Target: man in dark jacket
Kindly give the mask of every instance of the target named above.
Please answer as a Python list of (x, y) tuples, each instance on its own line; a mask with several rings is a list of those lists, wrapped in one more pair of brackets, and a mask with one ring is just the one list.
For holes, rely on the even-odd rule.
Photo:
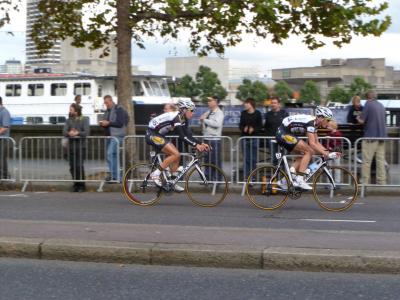
[[(266, 113), (265, 118), (265, 122), (264, 126), (265, 130), (265, 135), (268, 137), (272, 136), (275, 137), (278, 127), (282, 124), (282, 120), (289, 115), (285, 109), (281, 109), (281, 105), (280, 100), (277, 96), (271, 99), (270, 107), (271, 109)], [(273, 164), (277, 162), (275, 155), (278, 147), (275, 139), (272, 139), (269, 145), (270, 147), (270, 152)]]

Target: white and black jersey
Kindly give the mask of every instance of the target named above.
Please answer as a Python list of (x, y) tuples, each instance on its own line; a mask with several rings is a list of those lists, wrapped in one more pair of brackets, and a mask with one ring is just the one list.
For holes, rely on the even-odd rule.
[(311, 133), (315, 133), (317, 131), (315, 125), (315, 117), (310, 115), (298, 114), (299, 115), (294, 115), (284, 118), (281, 125), (278, 129), (283, 133), (287, 133), (292, 134), (297, 136), (301, 136), (306, 135), (307, 132)]
[(192, 146), (195, 146), (201, 143), (197, 139), (193, 138), (192, 134), (187, 121), (179, 112), (167, 112), (155, 117), (151, 119), (148, 126), (148, 130), (152, 133), (164, 136), (174, 130), (176, 134), (179, 134), (179, 139)]

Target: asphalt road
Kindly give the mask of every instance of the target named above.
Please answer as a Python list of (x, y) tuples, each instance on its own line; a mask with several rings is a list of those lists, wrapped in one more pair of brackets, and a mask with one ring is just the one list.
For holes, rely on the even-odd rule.
[(226, 269), (128, 265), (63, 262), (39, 260), (11, 259), (0, 258), (0, 280), (1, 284), (0, 299), (14, 300), (37, 299), (45, 300), (50, 299), (94, 299), (98, 300), (105, 299), (205, 299), (209, 300), (216, 299), (285, 299), (343, 299), (398, 299), (400, 292), (400, 276), (391, 275), (296, 272)]
[(243, 197), (233, 194), (228, 195), (224, 202), (215, 208), (203, 208), (192, 204), (185, 194), (175, 194), (171, 196), (164, 196), (159, 203), (151, 207), (138, 207), (127, 201), (121, 193), (86, 193), (50, 192), (27, 193), (11, 192), (0, 192), (0, 219), (15, 220), (44, 220), (74, 222), (88, 222), (111, 223), (172, 225), (222, 227), (288, 229), (303, 229), (390, 232), (400, 232), (400, 198), (395, 196), (372, 196), (358, 199), (354, 206), (347, 211), (338, 213), (323, 211), (309, 195), (296, 200), (289, 199), (285, 206), (272, 212), (263, 211), (254, 207)]

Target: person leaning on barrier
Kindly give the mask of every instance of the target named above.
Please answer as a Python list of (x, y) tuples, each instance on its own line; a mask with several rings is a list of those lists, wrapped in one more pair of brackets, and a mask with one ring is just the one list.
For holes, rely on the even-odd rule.
[(10, 177), (9, 173), (8, 172), (8, 161), (7, 163), (8, 155), (7, 139), (4, 139), (10, 136), (11, 118), (9, 111), (3, 106), (3, 101), (1, 97), (0, 98), (0, 180), (5, 179), (9, 179)]
[(90, 134), (89, 119), (83, 116), (82, 117), (81, 106), (75, 103), (70, 105), (69, 112), (69, 117), (64, 126), (63, 131), (63, 135), (68, 138), (68, 156), (70, 167), (70, 172), (72, 177), (74, 181), (73, 188), (72, 192), (84, 192), (86, 189), (85, 182), (81, 182), (85, 179), (84, 166), (84, 162), (86, 154), (86, 137)]
[[(224, 120), (224, 114), (219, 105), (220, 100), (217, 96), (207, 97), (209, 110), (200, 116), (200, 121), (201, 125), (205, 143), (211, 146), (212, 150), (205, 156), (204, 161), (206, 163), (210, 163), (222, 168), (221, 151), (222, 153), (221, 142), (222, 131)], [(219, 180), (219, 178), (214, 178), (216, 174), (208, 174), (209, 168), (206, 168), (206, 177), (215, 180)]]
[(361, 173), (363, 184), (368, 184), (370, 179), (371, 165), (374, 155), (376, 159), (376, 168), (377, 172), (376, 177), (376, 183), (382, 185), (386, 184), (385, 155), (385, 143), (382, 139), (380, 142), (377, 138), (387, 138), (386, 121), (386, 114), (384, 106), (380, 102), (376, 100), (375, 95), (373, 91), (368, 91), (366, 95), (367, 101), (364, 107), (362, 114), (357, 118), (360, 123), (364, 125), (364, 138), (376, 138), (372, 140), (366, 139), (362, 141), (362, 161), (363, 161)]
[(117, 155), (119, 150), (119, 146), (121, 145), (126, 134), (126, 129), (129, 122), (129, 118), (126, 111), (122, 106), (118, 105), (113, 102), (112, 96), (108, 95), (103, 97), (104, 101), (104, 104), (107, 110), (104, 115), (102, 120), (98, 123), (105, 129), (105, 135), (113, 137), (115, 138), (107, 140), (107, 162), (109, 167), (110, 175), (105, 178), (105, 181), (117, 181), (121, 178), (119, 162), (118, 163)]

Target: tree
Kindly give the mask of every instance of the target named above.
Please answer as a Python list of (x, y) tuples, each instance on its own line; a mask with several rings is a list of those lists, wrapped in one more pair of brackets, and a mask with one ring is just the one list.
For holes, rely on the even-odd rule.
[(366, 82), (364, 78), (360, 77), (355, 77), (349, 88), (349, 92), (351, 96), (357, 95), (361, 97), (364, 97), (367, 91), (373, 88), (373, 86), (367, 82)]
[(344, 103), (348, 103), (350, 98), (349, 93), (347, 90), (340, 86), (336, 85), (336, 86), (332, 88), (327, 97), (328, 101)]
[(274, 88), (274, 95), (280, 98), (282, 100), (280, 101), (286, 102), (292, 98), (293, 91), (285, 81), (279, 81), (274, 85), (273, 90)]
[(184, 75), (172, 88), (171, 93), (173, 97), (189, 97), (193, 99), (199, 95), (200, 93), (197, 87), (196, 83), (190, 75)]
[(243, 79), (242, 84), (238, 87), (238, 91), (235, 97), (241, 100), (244, 100), (250, 97), (254, 98), (257, 103), (261, 103), (266, 99), (269, 97), (269, 93), (268, 88), (265, 84), (260, 81), (256, 81), (252, 82), (252, 81), (248, 79)]
[(313, 81), (309, 80), (304, 83), (304, 84), (300, 91), (300, 100), (305, 103), (321, 104), (320, 103), (321, 98), (320, 94), (320, 90), (316, 83)]
[(202, 102), (207, 102), (207, 97), (215, 95), (219, 97), (220, 99), (224, 99), (227, 95), (227, 91), (223, 88), (217, 74), (208, 67), (204, 66), (199, 66), (199, 70), (196, 74), (196, 86), (199, 93), (199, 97)]

